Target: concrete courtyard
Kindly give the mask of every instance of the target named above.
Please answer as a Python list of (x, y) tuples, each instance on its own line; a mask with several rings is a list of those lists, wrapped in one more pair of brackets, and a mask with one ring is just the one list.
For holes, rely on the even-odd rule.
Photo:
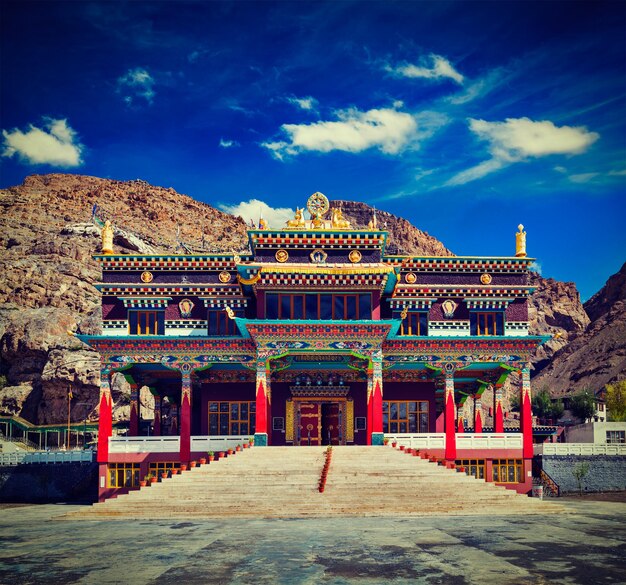
[(626, 583), (626, 502), (564, 501), (565, 514), (521, 517), (455, 516), (396, 518), (341, 518), (277, 520), (224, 520), (192, 522), (144, 521), (66, 521), (58, 519), (75, 506), (50, 505), (30, 506), (0, 506), (0, 585), (115, 584), (203, 585), (210, 584), (359, 584), (441, 584), (450, 585), (609, 584)]

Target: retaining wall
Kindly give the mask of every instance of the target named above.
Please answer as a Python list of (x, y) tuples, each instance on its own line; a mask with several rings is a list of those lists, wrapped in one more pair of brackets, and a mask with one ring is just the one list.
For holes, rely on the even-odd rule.
[(600, 455), (587, 456), (583, 455), (543, 455), (541, 459), (543, 469), (559, 486), (562, 494), (580, 491), (578, 483), (573, 474), (574, 468), (583, 463), (588, 464), (589, 470), (587, 474), (581, 481), (582, 490), (590, 492), (611, 491), (619, 491), (626, 490), (626, 456)]
[(0, 502), (39, 503), (51, 503), (62, 502), (85, 503), (97, 501), (98, 463), (63, 463), (61, 464), (37, 464), (0, 466)]

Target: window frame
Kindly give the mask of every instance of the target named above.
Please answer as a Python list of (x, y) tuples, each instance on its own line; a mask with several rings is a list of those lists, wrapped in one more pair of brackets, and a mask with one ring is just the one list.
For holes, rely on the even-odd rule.
[[(339, 321), (362, 320), (372, 320), (372, 292), (366, 292), (355, 293), (344, 291), (331, 293), (327, 292), (296, 293), (268, 292), (265, 296), (265, 315), (267, 319), (290, 320), (334, 320)], [(301, 298), (301, 310), (296, 311), (295, 298)], [(286, 309), (285, 304), (289, 306), (288, 315)], [(350, 309), (352, 304), (354, 315)]]
[(465, 471), (466, 475), (474, 477), (477, 479), (486, 479), (486, 463), (484, 459), (460, 459), (455, 461), (455, 465), (465, 467)]
[[(249, 436), (254, 435), (256, 427), (256, 401), (236, 400), (232, 401), (224, 400), (210, 400), (207, 405), (208, 412), (207, 427), (208, 436), (225, 436), (220, 431), (225, 417), (228, 430), (227, 436), (235, 436), (244, 435)], [(248, 412), (246, 418), (242, 418), (241, 409), (242, 404), (248, 404)], [(217, 417), (216, 428), (216, 432), (212, 432), (212, 417)], [(232, 417), (233, 407), (236, 403), (237, 406), (237, 418)], [(241, 432), (241, 424), (247, 424), (247, 432)], [(233, 425), (237, 424), (240, 432), (233, 432)], [(211, 410), (211, 405), (217, 405), (217, 410)], [(224, 404), (228, 406), (223, 408)]]
[[(492, 462), (492, 479), (494, 483), (513, 484), (522, 483), (522, 459), (494, 459)], [(504, 470), (505, 479), (501, 479), (502, 473)], [(512, 473), (514, 479), (510, 479)]]
[[(164, 335), (165, 331), (165, 310), (161, 309), (132, 309), (128, 311), (127, 321), (128, 319), (128, 331), (129, 335), (140, 336), (149, 336)], [(151, 332), (144, 332), (142, 329), (142, 316), (149, 316), (154, 315), (154, 322)], [(148, 324), (146, 324), (146, 329), (148, 328)]]
[[(107, 463), (107, 483), (109, 488), (126, 488), (139, 487), (140, 463), (117, 462)], [(128, 481), (127, 471), (130, 472), (130, 481)]]
[[(396, 434), (413, 433), (428, 433), (430, 428), (430, 404), (428, 400), (391, 400), (387, 401), (383, 401), (382, 411), (383, 427), (383, 433), (392, 435)], [(415, 417), (415, 430), (410, 430), (411, 420), (411, 414)], [(392, 414), (394, 407), (395, 404), (396, 417), (392, 419)], [(401, 430), (401, 424), (406, 424), (406, 430)], [(410, 404), (415, 404), (415, 410), (411, 410)], [(422, 424), (422, 416), (425, 415), (425, 425)], [(392, 424), (396, 424), (396, 430), (392, 430)], [(404, 409), (405, 416), (400, 416)], [(423, 405), (426, 405), (426, 410), (423, 409)]]

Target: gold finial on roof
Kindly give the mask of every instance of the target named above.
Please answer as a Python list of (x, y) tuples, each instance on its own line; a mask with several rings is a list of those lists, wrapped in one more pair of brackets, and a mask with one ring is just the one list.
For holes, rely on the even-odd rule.
[(337, 229), (351, 229), (351, 225), (349, 221), (344, 218), (341, 208), (334, 208), (332, 211), (332, 215), (331, 224), (332, 228)]
[(327, 197), (319, 191), (310, 196), (307, 202), (307, 208), (312, 218), (312, 227), (319, 230), (323, 225), (322, 217), (326, 214), (329, 209), (329, 202)]
[(114, 254), (113, 245), (113, 227), (110, 220), (106, 220), (101, 232), (102, 242), (102, 248), (101, 250), (103, 254)]
[(518, 224), (518, 231), (516, 234), (516, 252), (515, 257), (527, 257), (526, 248), (526, 233), (522, 224)]
[(290, 229), (301, 228), (305, 227), (305, 223), (303, 215), (304, 208), (300, 208), (296, 207), (295, 218), (287, 221), (286, 227)]

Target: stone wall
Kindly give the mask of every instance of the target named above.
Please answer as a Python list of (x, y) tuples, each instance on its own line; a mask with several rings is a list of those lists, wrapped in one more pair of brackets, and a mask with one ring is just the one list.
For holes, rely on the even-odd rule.
[(34, 464), (11, 466), (0, 466), (0, 502), (41, 503), (71, 502), (76, 503), (91, 503), (97, 501), (97, 489), (98, 467), (96, 463), (65, 463), (63, 464)]
[(559, 485), (562, 494), (578, 492), (579, 488), (577, 481), (573, 474), (574, 467), (586, 462), (589, 466), (589, 472), (581, 481), (583, 491), (593, 492), (606, 491), (617, 491), (626, 490), (626, 456), (597, 455), (591, 456), (569, 455), (542, 455), (542, 469)]

